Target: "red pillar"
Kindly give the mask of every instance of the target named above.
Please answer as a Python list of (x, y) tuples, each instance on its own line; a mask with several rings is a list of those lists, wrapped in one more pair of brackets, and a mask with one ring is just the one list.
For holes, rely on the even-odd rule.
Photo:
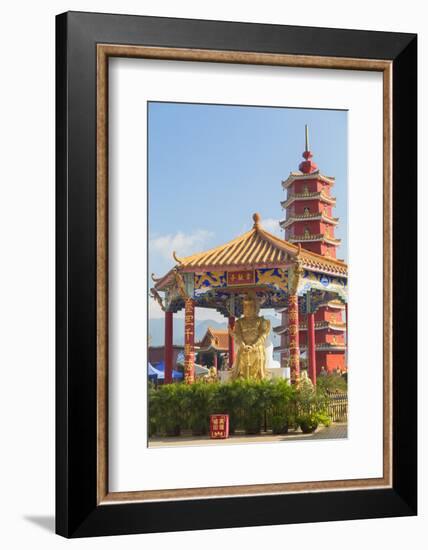
[(167, 311), (165, 313), (165, 344), (164, 359), (165, 369), (164, 376), (165, 374), (164, 383), (167, 384), (172, 383), (173, 357), (173, 312)]
[(299, 326), (298, 303), (298, 298), (297, 294), (290, 294), (288, 301), (288, 318), (289, 340), (289, 352), (290, 356), (289, 361), (291, 383), (294, 384), (300, 379), (300, 360), (299, 337)]
[[(280, 364), (281, 368), (286, 367), (288, 356), (286, 352), (282, 352), (280, 355)], [(286, 334), (285, 332), (281, 334), (280, 339), (280, 345), (283, 350), (287, 347), (287, 341)], [(281, 324), (283, 327), (287, 325), (288, 319), (287, 315), (284, 311), (281, 316)]]
[(195, 322), (195, 304), (192, 298), (187, 298), (185, 301), (185, 337), (184, 356), (185, 354), (184, 363), (184, 379), (186, 383), (193, 383), (195, 375), (194, 372), (194, 344)]
[(218, 368), (218, 360), (217, 353), (218, 352), (214, 351), (213, 360), (213, 365), (217, 372)]
[(345, 321), (346, 325), (345, 340), (345, 364), (346, 370), (348, 367), (348, 363), (347, 365), (348, 357), (348, 303), (346, 303), (345, 306)]
[(232, 368), (235, 359), (235, 355), (234, 338), (230, 331), (234, 329), (235, 323), (235, 317), (230, 315), (228, 323), (229, 330), (228, 349), (228, 362), (229, 368)]
[(308, 374), (310, 379), (315, 386), (316, 384), (316, 361), (315, 338), (315, 326), (314, 313), (307, 313), (307, 333), (308, 367)]
[(347, 343), (348, 325), (348, 305), (346, 302), (345, 307), (345, 314), (346, 332), (346, 343)]

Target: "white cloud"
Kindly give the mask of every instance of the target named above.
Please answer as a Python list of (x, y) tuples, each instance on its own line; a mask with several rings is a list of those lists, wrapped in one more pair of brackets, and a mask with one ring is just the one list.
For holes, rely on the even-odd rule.
[(221, 323), (227, 322), (227, 318), (215, 310), (208, 308), (204, 308), (196, 307), (195, 312), (195, 317), (196, 321), (205, 321), (203, 320), (215, 321)]
[(202, 251), (206, 244), (212, 237), (213, 233), (203, 229), (199, 229), (194, 232), (189, 234), (181, 232), (153, 237), (150, 241), (149, 245), (151, 249), (151, 254), (158, 254), (163, 258), (170, 261), (173, 261), (172, 254), (174, 250), (178, 256), (185, 256)]
[(262, 219), (261, 222), (262, 227), (275, 235), (279, 236), (283, 236), (283, 234), (282, 230), (279, 225), (280, 219), (268, 218), (266, 219)]
[(151, 297), (153, 296), (149, 296), (148, 301), (149, 299), (149, 318), (151, 319), (155, 319), (164, 318), (164, 313), (161, 308), (158, 302)]

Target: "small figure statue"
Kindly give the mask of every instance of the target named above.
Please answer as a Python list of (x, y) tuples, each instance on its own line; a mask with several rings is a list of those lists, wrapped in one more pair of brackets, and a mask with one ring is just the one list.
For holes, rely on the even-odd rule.
[(210, 367), (209, 370), (209, 372), (203, 376), (203, 381), (209, 383), (213, 383), (217, 381), (218, 379), (217, 371), (216, 367)]
[(236, 321), (234, 332), (234, 338), (238, 348), (237, 354), (231, 375), (232, 379), (239, 379), (239, 378), (260, 380), (267, 377), (265, 342), (270, 330), (270, 321), (258, 315), (259, 311), (259, 306), (255, 292), (245, 298), (243, 303), (244, 315)]
[(313, 391), (315, 389), (311, 380), (308, 376), (308, 374), (306, 370), (302, 370), (300, 374), (300, 378), (298, 382), (298, 387), (299, 389), (303, 389), (309, 392)]

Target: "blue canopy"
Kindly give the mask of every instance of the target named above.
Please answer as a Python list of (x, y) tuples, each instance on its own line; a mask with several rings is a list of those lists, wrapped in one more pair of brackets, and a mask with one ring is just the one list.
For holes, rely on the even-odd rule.
[(160, 362), (155, 364), (155, 369), (163, 373), (165, 369), (165, 365), (163, 361)]
[(160, 376), (163, 376), (163, 373), (157, 369), (152, 366), (151, 363), (148, 363), (148, 377), (151, 379), (157, 380)]
[[(165, 367), (164, 362), (160, 362), (154, 367), (148, 362), (148, 374), (149, 378), (154, 378), (158, 380), (164, 380), (165, 376)], [(172, 370), (172, 379), (183, 379), (183, 373), (176, 370)]]

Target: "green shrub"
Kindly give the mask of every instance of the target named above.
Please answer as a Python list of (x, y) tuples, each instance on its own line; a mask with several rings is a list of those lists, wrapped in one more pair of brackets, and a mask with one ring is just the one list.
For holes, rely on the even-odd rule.
[(284, 380), (277, 379), (269, 381), (238, 380), (226, 383), (207, 383), (203, 381), (197, 381), (193, 384), (177, 383), (155, 387), (149, 385), (149, 436), (156, 434), (179, 435), (182, 430), (190, 428), (195, 435), (207, 434), (209, 427), (209, 415), (214, 414), (229, 414), (229, 433), (233, 434), (236, 430), (243, 430), (250, 435), (260, 433), (265, 418), (275, 433), (285, 433), (288, 427), (295, 427), (297, 412), (304, 413), (301, 396), (299, 406), (296, 390)]
[(328, 398), (325, 392), (305, 383), (296, 390), (295, 398), (296, 408), (296, 422), (304, 433), (310, 433), (316, 430), (316, 429), (321, 422), (326, 426), (330, 425), (331, 420), (328, 414)]
[(184, 414), (192, 431), (193, 435), (204, 435), (208, 432), (209, 426), (209, 416), (212, 412), (214, 396), (217, 389), (216, 384), (197, 381), (194, 383), (187, 386), (183, 401)]
[(233, 435), (241, 422), (242, 412), (242, 388), (239, 381), (233, 381), (229, 383), (217, 384), (214, 392), (212, 406), (212, 414), (229, 414), (229, 433)]
[(297, 422), (301, 429), (303, 433), (311, 433), (315, 431), (320, 423), (325, 424), (323, 425), (328, 426), (331, 424), (331, 420), (329, 416), (322, 412), (305, 412), (297, 415)]
[(189, 386), (182, 384), (166, 384), (155, 389), (149, 387), (149, 434), (151, 428), (150, 424), (153, 423), (157, 431), (162, 432), (169, 436), (175, 436), (180, 435), (183, 424), (183, 406), (185, 399), (185, 395), (186, 391)]
[(347, 392), (347, 381), (345, 377), (336, 373), (332, 373), (324, 376), (318, 376), (316, 385), (319, 390), (327, 392)]
[(295, 401), (295, 390), (285, 379), (278, 379), (271, 382), (266, 399), (266, 406), (268, 425), (271, 425), (273, 433), (286, 433), (285, 425), (287, 428), (287, 432), (289, 427), (294, 427), (296, 422)]
[(257, 434), (261, 431), (266, 395), (265, 383), (251, 380), (239, 380), (238, 382), (241, 395), (242, 411), (242, 426), (247, 434)]
[(287, 434), (289, 429), (289, 425), (287, 416), (283, 415), (276, 415), (271, 418), (271, 422), (272, 432), (274, 434)]

